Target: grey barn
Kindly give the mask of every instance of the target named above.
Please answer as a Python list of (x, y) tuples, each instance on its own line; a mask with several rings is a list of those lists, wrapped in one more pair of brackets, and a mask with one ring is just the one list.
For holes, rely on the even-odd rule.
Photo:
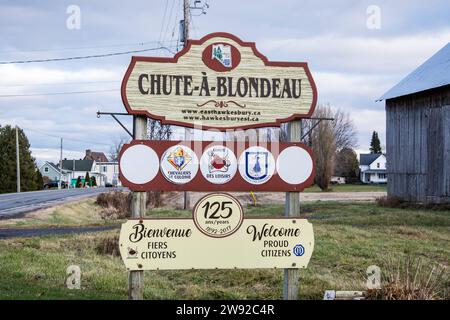
[(388, 156), (387, 167), (388, 189), (388, 196), (394, 196), (407, 201), (430, 203), (450, 203), (450, 43), (449, 43), (380, 98), (379, 100), (386, 100), (386, 149)]

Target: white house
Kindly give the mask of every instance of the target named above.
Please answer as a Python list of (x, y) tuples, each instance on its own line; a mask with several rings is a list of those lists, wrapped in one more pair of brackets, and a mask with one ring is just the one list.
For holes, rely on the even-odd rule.
[(119, 167), (118, 162), (95, 162), (94, 167), (94, 172), (98, 174), (100, 180), (96, 182), (100, 185), (105, 186), (106, 184), (110, 184), (114, 186), (120, 186), (121, 184), (119, 178)]
[(386, 154), (360, 154), (360, 166), (359, 164), (360, 172), (360, 180), (364, 183), (387, 183)]

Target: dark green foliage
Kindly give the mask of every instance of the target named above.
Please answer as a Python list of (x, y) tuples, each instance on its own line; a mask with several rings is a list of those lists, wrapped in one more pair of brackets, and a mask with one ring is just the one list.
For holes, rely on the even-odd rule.
[(375, 131), (373, 131), (372, 137), (370, 145), (370, 152), (376, 154), (380, 154), (382, 153), (381, 144), (378, 135), (379, 134)]
[(91, 183), (90, 179), (89, 172), (86, 172), (85, 181), (85, 185), (91, 186), (89, 185), (91, 184), (90, 181)]
[(76, 183), (76, 188), (80, 188), (83, 187), (82, 181), (80, 176), (79, 178), (78, 176)]
[(91, 178), (91, 186), (97, 186), (96, 179), (96, 177), (94, 176), (92, 177)]
[[(17, 188), (16, 176), (16, 129), (8, 125), (0, 128), (0, 193), (16, 192)], [(42, 189), (43, 185), (42, 176), (38, 175), (38, 170), (34, 159), (31, 154), (29, 141), (28, 140), (22, 129), (19, 128), (19, 147), (20, 165), (21, 187), (21, 191), (32, 191)]]
[(354, 183), (359, 182), (359, 163), (356, 152), (350, 148), (344, 148), (338, 152), (337, 151), (336, 158), (335, 171), (333, 175), (343, 177), (346, 179), (346, 183)]
[(42, 175), (40, 171), (38, 170), (36, 170), (36, 178), (37, 190), (42, 190), (44, 185), (44, 180)]

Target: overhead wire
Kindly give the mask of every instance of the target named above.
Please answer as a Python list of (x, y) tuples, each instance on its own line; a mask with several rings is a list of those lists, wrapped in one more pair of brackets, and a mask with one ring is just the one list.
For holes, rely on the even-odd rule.
[(44, 62), (50, 62), (63, 61), (76, 60), (107, 57), (136, 53), (159, 50), (163, 49), (173, 53), (173, 51), (168, 48), (164, 46), (160, 46), (160, 47), (126, 51), (103, 54), (90, 55), (82, 56), (77, 56), (61, 58), (38, 59), (34, 60), (27, 60), (5, 61), (0, 61), (0, 65), (13, 64), (39, 63)]
[(85, 94), (96, 93), (111, 92), (118, 91), (118, 89), (106, 89), (104, 90), (97, 90), (77, 91), (61, 92), (41, 93), (21, 94), (4, 94), (0, 95), (0, 98), (25, 97), (40, 96), (52, 96), (59, 95), (80, 94)]

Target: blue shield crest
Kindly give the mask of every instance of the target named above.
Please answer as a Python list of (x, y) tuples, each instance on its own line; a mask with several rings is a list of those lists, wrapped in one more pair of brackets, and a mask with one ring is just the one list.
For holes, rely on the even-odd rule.
[(246, 175), (250, 178), (257, 181), (262, 180), (266, 178), (268, 174), (268, 152), (246, 152), (245, 157)]

